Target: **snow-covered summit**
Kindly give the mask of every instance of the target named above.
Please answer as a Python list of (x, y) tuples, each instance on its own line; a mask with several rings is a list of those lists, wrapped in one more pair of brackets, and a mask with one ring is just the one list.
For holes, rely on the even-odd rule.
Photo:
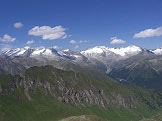
[(66, 50), (58, 51), (55, 49), (51, 47), (52, 48), (39, 47), (35, 48), (26, 47), (22, 48), (10, 49), (10, 50), (3, 53), (3, 57), (4, 56), (8, 58), (12, 59), (20, 57), (29, 57), (34, 58), (40, 60), (44, 59), (47, 60), (55, 60), (64, 59), (75, 60), (82, 59), (82, 57), (83, 57), (81, 53), (73, 51), (68, 49)]
[[(68, 49), (64, 50), (58, 51), (55, 49), (51, 47), (52, 48), (41, 47), (35, 48), (31, 48), (27, 46), (28, 47), (21, 48), (11, 49), (3, 53), (4, 56), (11, 58), (20, 57), (20, 56), (27, 57), (44, 57), (48, 59), (48, 58), (52, 59), (57, 58), (67, 58), (72, 60), (86, 58), (84, 57), (91, 58), (107, 59), (105, 60), (114, 58), (112, 59), (119, 58), (117, 59), (124, 58), (128, 58), (135, 55), (140, 53), (141, 52), (145, 50), (145, 49), (139, 47), (134, 45), (129, 46), (120, 48), (111, 48), (104, 46), (98, 46), (91, 48), (88, 49), (84, 51), (78, 52), (73, 51)], [(155, 50), (146, 50), (154, 53), (157, 55), (162, 55), (162, 47)]]
[(81, 55), (82, 54), (86, 56), (96, 56), (102, 54), (108, 54), (112, 53), (109, 49), (108, 47), (102, 46), (95, 46), (97, 47), (90, 48), (84, 51), (81, 51)]
[(11, 49), (3, 53), (4, 55), (9, 56), (19, 56), (23, 54), (29, 49), (31, 48), (27, 46), (28, 47), (21, 48)]
[(106, 47), (104, 46), (95, 46), (97, 47), (90, 48), (87, 50), (80, 52), (86, 54), (98, 53), (102, 53), (110, 50)]
[(120, 48), (110, 48), (108, 49), (116, 54), (120, 55), (121, 56), (125, 56), (130, 55), (128, 56), (132, 55), (135, 55), (141, 52), (143, 49), (137, 46), (133, 45), (131, 46)]
[(142, 49), (140, 47), (132, 45), (132, 46), (125, 47), (121, 48), (110, 48), (103, 46), (97, 46), (93, 48), (91, 48), (87, 50), (81, 52), (83, 55), (88, 56), (93, 56), (94, 55), (95, 56), (97, 54), (107, 53), (108, 54), (113, 54), (111, 53), (117, 54), (121, 56), (125, 56), (130, 55), (128, 56), (133, 55), (135, 55), (142, 51)]
[(45, 48), (38, 48), (34, 49), (34, 50), (31, 54), (31, 56), (37, 56), (42, 55), (49, 56), (53, 54), (51, 49)]
[(41, 47), (35, 48), (26, 47), (22, 48), (18, 48), (9, 50), (2, 54), (8, 57), (12, 57), (13, 59), (13, 57), (24, 56), (28, 55), (28, 57), (41, 56), (39, 55), (44, 56), (51, 56), (58, 55), (57, 50), (53, 49), (55, 48), (49, 48)]
[(152, 51), (152, 52), (156, 54), (157, 55), (162, 55), (162, 47), (159, 48)]

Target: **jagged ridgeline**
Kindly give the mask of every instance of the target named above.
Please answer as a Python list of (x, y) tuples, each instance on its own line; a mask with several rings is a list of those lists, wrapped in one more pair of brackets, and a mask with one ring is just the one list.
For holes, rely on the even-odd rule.
[(159, 113), (162, 109), (162, 96), (161, 92), (157, 92), (137, 87), (121, 85), (111, 80), (95, 80), (82, 73), (78, 73), (71, 71), (66, 71), (55, 68), (51, 66), (44, 66), (40, 67), (33, 67), (26, 70), (24, 76), (20, 77), (21, 76), (1, 75), (0, 78), (0, 121), (79, 121), (77, 120), (84, 121), (138, 121), (144, 118), (144, 117), (148, 118), (155, 114)]
[(47, 48), (43, 47), (37, 48), (32, 48), (28, 47), (12, 49), (0, 54), (0, 73), (6, 73), (14, 75), (19, 74), (23, 75), (26, 69), (35, 66), (40, 66), (51, 65), (54, 67), (65, 70), (69, 70), (77, 72), (81, 72), (89, 76), (95, 80), (106, 80), (109, 76), (122, 83), (125, 84), (137, 85), (143, 87), (152, 89), (156, 89), (162, 90), (162, 65), (162, 47), (155, 50), (150, 50), (136, 46), (132, 45), (127, 47), (119, 48), (111, 48), (103, 46), (97, 46), (80, 52), (76, 52), (68, 49), (64, 50), (57, 50), (53, 48)]

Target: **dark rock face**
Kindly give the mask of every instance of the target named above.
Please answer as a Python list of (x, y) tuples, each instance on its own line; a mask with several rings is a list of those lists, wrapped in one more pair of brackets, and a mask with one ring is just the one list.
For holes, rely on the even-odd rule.
[(82, 89), (67, 88), (65, 84), (67, 82), (56, 81), (58, 82), (54, 85), (51, 84), (47, 81), (43, 81), (46, 83), (43, 83), (36, 79), (32, 79), (27, 81), (25, 81), (23, 82), (24, 86), (24, 92), (26, 96), (29, 100), (32, 100), (31, 96), (30, 98), (30, 93), (36, 89), (40, 88), (43, 91), (47, 94), (49, 94), (55, 97), (60, 101), (64, 103), (75, 105), (81, 104), (85, 104), (98, 105), (104, 107), (111, 104), (114, 105), (119, 105), (128, 108), (135, 108), (136, 104), (136, 102), (133, 98), (129, 99), (126, 99), (119, 94), (112, 93), (112, 97), (108, 97), (105, 93), (103, 89), (101, 88), (90, 87), (87, 89), (82, 88)]
[(60, 90), (62, 94), (58, 98), (60, 101), (73, 104), (78, 104), (78, 103), (82, 104), (86, 103), (89, 104), (93, 104), (102, 105), (103, 107), (107, 104), (108, 104), (106, 96), (105, 97), (104, 93), (102, 89), (94, 89), (96, 88), (92, 89), (91, 88), (87, 89), (81, 89), (77, 90), (73, 89), (69, 89), (64, 86), (59, 86), (59, 90)]
[(100, 89), (95, 88), (83, 89), (78, 90), (72, 89), (68, 89), (65, 87), (59, 87), (62, 94), (62, 95), (58, 97), (59, 100), (63, 102), (77, 105), (78, 104), (92, 104), (99, 105), (103, 107), (107, 106), (108, 105), (118, 105), (122, 106), (126, 108), (135, 108), (136, 102), (132, 99), (126, 99), (119, 94), (115, 94), (115, 92), (111, 97), (105, 94), (104, 90), (100, 88)]

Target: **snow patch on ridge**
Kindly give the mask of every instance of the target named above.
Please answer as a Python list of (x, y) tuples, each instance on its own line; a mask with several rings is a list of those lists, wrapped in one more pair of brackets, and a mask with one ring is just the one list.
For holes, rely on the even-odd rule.
[(132, 45), (133, 46), (129, 46), (124, 48), (109, 48), (109, 50), (115, 53), (120, 55), (121, 56), (131, 55), (135, 55), (142, 51), (143, 50), (139, 47)]
[(124, 48), (110, 48), (103, 46), (99, 46), (92, 48), (89, 49), (81, 52), (81, 54), (85, 55), (86, 56), (93, 56), (94, 54), (98, 54), (107, 53), (108, 54), (113, 53), (117, 54), (121, 56), (131, 55), (135, 55), (142, 51), (143, 50), (139, 47), (132, 45), (133, 46), (129, 46)]
[(104, 46), (97, 46), (93, 48), (90, 48), (87, 50), (80, 52), (82, 54), (86, 56), (88, 56), (93, 57), (91, 56), (97, 57), (95, 56), (100, 55), (104, 53), (106, 54), (110, 54), (113, 53), (109, 50), (110, 49)]
[(156, 54), (157, 55), (162, 55), (162, 47), (159, 48), (152, 51), (152, 52)]

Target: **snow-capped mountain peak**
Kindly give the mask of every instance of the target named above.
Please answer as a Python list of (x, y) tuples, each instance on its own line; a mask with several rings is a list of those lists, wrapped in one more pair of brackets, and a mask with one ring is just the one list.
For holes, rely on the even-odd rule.
[(97, 46), (93, 48), (91, 48), (87, 50), (81, 52), (83, 55), (88, 56), (92, 56), (92, 55), (96, 56), (96, 54), (100, 54), (104, 53), (111, 54), (116, 54), (122, 56), (128, 56), (135, 55), (142, 51), (142, 49), (140, 47), (132, 45), (132, 46), (125, 47), (121, 48), (110, 48), (103, 46)]
[(40, 56), (40, 55), (43, 56), (49, 56), (58, 55), (57, 50), (56, 50), (52, 48), (48, 48), (42, 47), (37, 48), (23, 47), (25, 48), (20, 48), (12, 49), (8, 51), (7, 51), (4, 53), (2, 54), (8, 57), (14, 58), (15, 57), (28, 55), (29, 57)]
[[(104, 46), (98, 46), (91, 48), (88, 49), (84, 51), (78, 52), (73, 51), (68, 49), (60, 51), (55, 50), (57, 49), (51, 48), (47, 48), (43, 47), (33, 48), (28, 47), (12, 49), (2, 54), (7, 57), (12, 59), (16, 57), (30, 57), (38, 59), (43, 58), (49, 60), (57, 60), (61, 58), (63, 59), (78, 60), (78, 59), (81, 60), (84, 58), (90, 59), (88, 58), (107, 61), (115, 59), (116, 60), (125, 59), (140, 53), (141, 52), (142, 52), (146, 49), (143, 49), (137, 46), (133, 45), (131, 46), (130, 46), (119, 48), (111, 48)], [(153, 51), (147, 50), (148, 51), (152, 52), (158, 55), (161, 55), (162, 53), (162, 47)]]
[(39, 56), (40, 55), (49, 56), (53, 55), (53, 53), (51, 49), (45, 48), (36, 48), (31, 54), (31, 56)]
[(140, 47), (133, 45), (130, 46), (121, 48), (109, 48), (110, 51), (114, 52), (114, 53), (119, 55), (122, 56), (128, 56), (129, 54), (129, 56), (134, 55), (135, 55), (141, 52), (142, 50)]
[(25, 47), (23, 48), (18, 48), (9, 50), (4, 53), (3, 54), (7, 56), (19, 56), (23, 54), (29, 49), (31, 48), (29, 47)]
[(25, 48), (20, 48), (12, 49), (3, 53), (3, 56), (8, 57), (6, 58), (12, 59), (20, 57), (29, 57), (40, 60), (53, 60), (66, 59), (73, 60), (82, 59), (82, 55), (80, 53), (72, 51), (73, 50), (69, 50), (57, 51), (56, 49), (52, 48), (39, 47), (37, 48), (23, 47)]
[(152, 52), (156, 54), (157, 55), (162, 55), (162, 47), (159, 48), (152, 51)]
[(94, 56), (99, 55), (105, 53), (107, 53), (105, 54), (111, 53), (108, 47), (102, 46), (95, 46), (97, 47), (90, 48), (87, 50), (81, 52), (81, 54), (85, 55), (86, 56)]

